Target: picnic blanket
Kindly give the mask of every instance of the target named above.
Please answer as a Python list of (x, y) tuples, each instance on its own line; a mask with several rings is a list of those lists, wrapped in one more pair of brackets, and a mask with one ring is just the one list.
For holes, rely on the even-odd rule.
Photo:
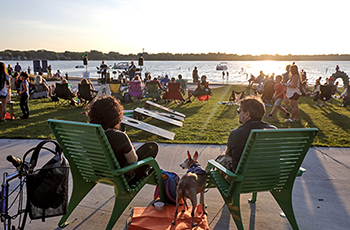
[[(192, 207), (188, 207), (190, 208), (184, 212), (182, 212), (182, 206), (179, 207), (178, 217), (176, 225), (172, 225), (172, 220), (173, 222), (176, 206), (174, 205), (168, 205), (164, 206), (163, 210), (156, 210), (154, 206), (150, 205), (149, 207), (137, 207), (133, 208), (132, 219), (128, 229), (131, 230), (184, 230), (191, 229), (191, 215)], [(195, 214), (195, 222), (199, 225), (196, 227), (192, 230), (210, 230), (207, 221), (207, 216), (203, 214), (202, 210), (202, 206), (203, 205), (199, 204), (196, 209)]]

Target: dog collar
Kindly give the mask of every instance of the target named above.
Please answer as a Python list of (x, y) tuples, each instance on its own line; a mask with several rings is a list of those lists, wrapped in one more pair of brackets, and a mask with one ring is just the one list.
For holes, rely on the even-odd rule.
[(203, 170), (203, 168), (197, 163), (192, 165), (191, 165), (188, 170), (187, 173), (192, 172), (190, 173), (201, 174), (206, 174), (205, 170)]

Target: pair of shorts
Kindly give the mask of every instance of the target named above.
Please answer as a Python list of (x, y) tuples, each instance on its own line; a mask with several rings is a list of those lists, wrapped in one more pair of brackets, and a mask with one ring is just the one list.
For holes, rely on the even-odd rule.
[(292, 97), (288, 98), (291, 100), (298, 100), (300, 96), (299, 94), (295, 93), (294, 93)]
[(6, 99), (7, 98), (7, 94), (5, 95), (0, 95), (0, 99)]
[(282, 103), (284, 99), (285, 98), (277, 98), (274, 104), (274, 106), (279, 107), (281, 107)]

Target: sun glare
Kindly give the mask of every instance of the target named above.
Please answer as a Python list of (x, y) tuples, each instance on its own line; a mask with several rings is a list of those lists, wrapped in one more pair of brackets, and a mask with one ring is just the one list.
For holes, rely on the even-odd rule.
[(253, 75), (254, 73), (258, 74), (261, 71), (263, 71), (265, 75), (266, 74), (270, 75), (274, 72), (275, 76), (285, 72), (285, 69), (286, 65), (291, 64), (287, 62), (266, 61), (258, 61), (256, 62), (250, 62)]

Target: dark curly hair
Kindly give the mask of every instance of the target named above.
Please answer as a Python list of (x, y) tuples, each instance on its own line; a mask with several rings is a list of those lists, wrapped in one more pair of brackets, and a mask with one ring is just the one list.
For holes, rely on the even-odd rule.
[(94, 101), (88, 106), (88, 110), (87, 115), (89, 119), (89, 123), (98, 124), (100, 124), (103, 128), (105, 130), (109, 128), (113, 129), (114, 128), (118, 128), (123, 118), (123, 106), (119, 104), (119, 103), (114, 97), (110, 96), (107, 97), (105, 96), (101, 98), (99, 98)]

